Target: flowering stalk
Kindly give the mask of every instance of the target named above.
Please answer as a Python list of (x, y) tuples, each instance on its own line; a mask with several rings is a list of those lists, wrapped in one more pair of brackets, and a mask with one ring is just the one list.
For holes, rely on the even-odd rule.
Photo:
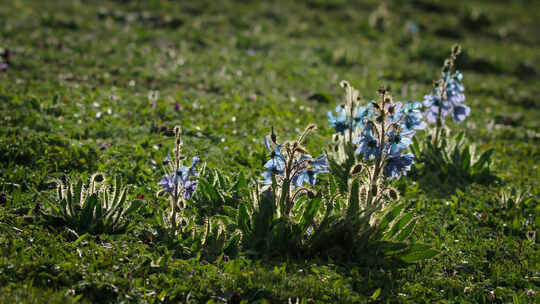
[(170, 208), (170, 214), (169, 218), (173, 231), (176, 232), (178, 226), (177, 221), (178, 215), (185, 207), (185, 201), (191, 197), (194, 192), (198, 182), (194, 179), (197, 175), (196, 166), (199, 161), (199, 157), (193, 157), (191, 165), (189, 167), (183, 166), (183, 162), (186, 158), (181, 155), (181, 149), (183, 144), (180, 137), (180, 127), (176, 126), (174, 129), (176, 146), (174, 152), (175, 157), (172, 161), (169, 155), (167, 157), (163, 162), (164, 170), (166, 173), (161, 181), (157, 183), (163, 187), (157, 193), (158, 197), (161, 193), (165, 193), (169, 196)]
[(464, 87), (461, 81), (463, 76), (459, 71), (454, 71), (455, 61), (461, 52), (461, 48), (455, 45), (452, 49), (451, 56), (445, 60), (441, 73), (441, 78), (436, 82), (435, 87), (432, 93), (424, 96), (424, 106), (426, 107), (425, 114), (428, 121), (432, 123), (435, 122), (435, 136), (433, 140), (433, 145), (438, 148), (440, 141), (445, 121), (447, 115), (452, 113), (453, 119), (457, 122), (462, 122), (470, 113), (470, 108), (462, 103), (465, 99), (464, 91)]
[[(271, 134), (265, 137), (265, 145), (270, 152), (270, 159), (265, 164), (266, 171), (262, 173), (264, 180), (260, 182), (263, 186), (262, 192), (272, 190), (279, 203), (281, 215), (288, 218), (296, 200), (303, 195), (307, 195), (311, 198), (316, 194), (311, 190), (303, 186), (305, 182), (311, 185), (316, 183), (317, 174), (322, 173), (326, 173), (328, 165), (325, 154), (313, 159), (301, 144), (308, 134), (316, 128), (315, 125), (309, 125), (298, 139), (294, 141), (288, 141), (283, 144), (277, 143), (277, 137), (272, 129)], [(275, 185), (279, 189), (274, 189)]]

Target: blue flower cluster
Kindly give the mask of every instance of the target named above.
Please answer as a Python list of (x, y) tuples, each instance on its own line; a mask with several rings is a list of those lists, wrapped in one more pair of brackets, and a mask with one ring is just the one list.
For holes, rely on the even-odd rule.
[[(383, 130), (374, 125), (373, 121), (378, 121), (376, 117), (370, 116), (359, 136), (353, 140), (353, 143), (358, 145), (357, 149), (355, 153), (363, 155), (363, 159), (367, 160), (372, 158), (377, 159), (383, 158), (383, 173), (386, 178), (393, 179), (405, 174), (409, 171), (413, 162), (413, 154), (402, 154), (405, 150), (412, 142), (411, 138), (413, 137), (417, 130), (426, 128), (426, 124), (423, 120), (422, 114), (420, 110), (422, 104), (409, 101), (404, 105), (400, 102), (395, 103), (391, 102), (387, 103), (384, 110), (386, 114), (385, 124), (389, 129)], [(379, 132), (385, 132), (384, 136), (379, 136)]]
[(458, 71), (452, 76), (448, 71), (443, 74), (444, 78), (439, 81), (439, 83), (446, 83), (443, 94), (440, 93), (436, 87), (432, 93), (424, 96), (423, 104), (426, 108), (425, 114), (427, 119), (430, 123), (436, 122), (440, 114), (440, 116), (443, 123), (446, 116), (451, 114), (455, 122), (461, 122), (469, 116), (471, 108), (461, 103), (465, 101), (464, 88), (462, 81), (463, 75)]
[(360, 128), (364, 128), (363, 121), (368, 117), (373, 114), (373, 110), (370, 103), (369, 105), (359, 107), (354, 111), (354, 115), (351, 117), (344, 106), (340, 105), (336, 107), (335, 111), (336, 113), (336, 117), (330, 110), (328, 113), (329, 118), (329, 122), (335, 130), (335, 132), (343, 135), (352, 125), (353, 129)]
[(316, 184), (317, 175), (321, 173), (327, 173), (328, 162), (325, 154), (313, 159), (310, 155), (305, 154), (298, 158), (293, 160), (292, 167), (288, 169), (287, 166), (289, 161), (289, 157), (295, 157), (292, 155), (283, 156), (282, 149), (282, 145), (277, 145), (273, 148), (268, 135), (265, 139), (265, 143), (267, 148), (270, 152), (271, 159), (266, 162), (264, 166), (267, 170), (262, 173), (264, 180), (260, 183), (267, 186), (272, 185), (272, 176), (276, 176), (276, 180), (282, 180), (286, 174), (286, 170), (289, 170), (289, 175), (291, 183), (291, 188), (300, 187), (306, 182), (311, 185)]
[[(189, 199), (195, 191), (198, 181), (191, 178), (197, 176), (196, 166), (199, 161), (199, 157), (193, 157), (191, 165), (187, 167), (183, 166), (179, 167), (177, 171), (170, 176), (169, 174), (165, 174), (162, 180), (157, 183), (162, 186), (164, 190), (170, 193), (174, 193), (175, 186), (178, 185), (180, 186), (179, 192), (183, 194), (184, 199)], [(169, 155), (165, 161), (164, 159), (164, 164), (168, 164), (170, 159)]]

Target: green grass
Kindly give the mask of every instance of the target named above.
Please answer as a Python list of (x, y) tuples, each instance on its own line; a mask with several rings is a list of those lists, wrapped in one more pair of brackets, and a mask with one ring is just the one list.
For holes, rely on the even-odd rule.
[[(494, 302), (535, 303), (540, 299), (540, 204), (540, 144), (540, 8), (535, 1), (409, 1), (388, 1), (388, 14), (381, 14), (382, 28), (369, 25), (380, 1), (131, 1), (47, 1), (17, 0), (0, 3), (0, 47), (12, 50), (9, 69), (0, 73), (0, 190), (9, 196), (0, 208), (0, 302), (58, 303), (75, 302), (223, 302), (236, 292), (247, 302), (285, 303), (295, 296), (305, 303), (318, 302)], [(454, 43), (460, 43), (465, 51), (456, 64), (463, 73), (471, 116), (462, 125), (452, 124), (452, 130), (464, 130), (478, 151), (495, 148), (492, 168), (498, 179), (488, 184), (455, 181), (453, 185), (441, 185), (414, 175), (395, 184), (420, 220), (412, 239), (432, 245), (442, 253), (433, 259), (410, 266), (385, 268), (331, 260), (251, 259), (243, 255), (228, 262), (186, 258), (158, 243), (142, 242), (139, 231), (150, 222), (155, 210), (167, 208), (166, 200), (154, 198), (162, 172), (158, 164), (174, 144), (169, 131), (175, 124), (182, 126), (187, 156), (199, 155), (208, 167), (234, 173), (241, 171), (253, 180), (258, 178), (266, 157), (263, 139), (273, 125), (281, 138), (292, 138), (309, 123), (316, 123), (320, 130), (307, 141), (307, 147), (314, 156), (326, 150), (333, 132), (325, 114), (343, 100), (339, 80), (348, 79), (365, 99), (375, 98), (378, 87), (389, 86), (396, 100), (420, 100), (440, 74), (440, 66)], [(74, 241), (66, 230), (58, 233), (41, 225), (25, 223), (24, 218), (41, 199), (33, 190), (46, 191), (51, 177), (87, 177), (96, 171), (119, 175), (132, 186), (132, 196), (142, 195), (146, 203), (138, 219), (140, 227), (123, 235), (90, 237)], [(531, 199), (517, 206), (502, 206), (500, 193), (514, 187)], [(147, 97), (150, 90), (160, 90), (157, 106), (152, 106)], [(420, 27), (417, 36), (406, 31), (410, 22)], [(319, 93), (327, 98), (310, 98)]]

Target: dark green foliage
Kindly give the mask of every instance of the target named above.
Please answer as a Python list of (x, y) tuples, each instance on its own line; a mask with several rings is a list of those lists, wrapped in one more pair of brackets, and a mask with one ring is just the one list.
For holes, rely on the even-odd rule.
[(492, 162), (492, 156), (494, 149), (488, 149), (481, 153), (476, 152), (474, 146), (465, 139), (465, 132), (461, 132), (453, 137), (449, 137), (443, 136), (439, 146), (435, 146), (432, 142), (431, 135), (421, 142), (415, 137), (411, 148), (417, 160), (415, 164), (416, 171), (413, 174), (422, 182), (439, 183), (448, 187), (461, 187), (473, 182), (487, 184), (496, 180), (497, 178), (490, 169)]
[(197, 207), (200, 209), (201, 215), (205, 215), (226, 214), (232, 212), (237, 208), (241, 201), (249, 195), (249, 191), (248, 182), (243, 172), (238, 173), (232, 177), (224, 174), (223, 171), (216, 169), (212, 170), (205, 167), (200, 173), (198, 189), (193, 200), (197, 202)]
[(331, 151), (336, 154), (341, 156), (344, 160), (341, 164), (334, 158), (329, 158), (329, 164), (330, 170), (335, 178), (331, 179), (337, 184), (340, 194), (345, 194), (349, 191), (349, 187), (347, 182), (350, 175), (352, 169), (356, 163), (355, 150), (356, 149), (352, 144), (346, 143), (343, 144), (344, 148), (342, 152), (339, 150), (338, 143), (334, 143), (331, 147)]
[(402, 203), (389, 203), (390, 205), (384, 208), (376, 205), (369, 208), (360, 209), (360, 189), (359, 178), (353, 178), (347, 203), (340, 202), (340, 198), (327, 200), (327, 211), (320, 225), (315, 230), (309, 241), (311, 245), (311, 254), (327, 256), (334, 259), (338, 258), (362, 264), (386, 264), (399, 262), (413, 263), (434, 257), (438, 252), (428, 245), (407, 242), (414, 230), (417, 220), (413, 213), (405, 212), (406, 205)]

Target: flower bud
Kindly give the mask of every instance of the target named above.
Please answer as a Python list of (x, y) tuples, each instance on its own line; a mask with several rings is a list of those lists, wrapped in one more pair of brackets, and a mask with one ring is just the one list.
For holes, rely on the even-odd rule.
[(274, 134), (274, 129), (272, 125), (271, 131), (270, 138), (273, 143), (277, 145), (277, 137), (275, 133)]
[(318, 127), (314, 124), (309, 124), (306, 128), (306, 132), (308, 131), (312, 131), (316, 129)]
[(307, 150), (303, 147), (299, 145), (297, 145), (295, 149), (298, 152), (302, 154), (307, 154)]
[(396, 200), (399, 198), (399, 195), (395, 189), (390, 189), (388, 192), (389, 195), (391, 199)]
[(351, 169), (349, 173), (351, 175), (360, 174), (363, 169), (363, 165), (361, 164), (357, 164), (355, 165), (354, 165)]

